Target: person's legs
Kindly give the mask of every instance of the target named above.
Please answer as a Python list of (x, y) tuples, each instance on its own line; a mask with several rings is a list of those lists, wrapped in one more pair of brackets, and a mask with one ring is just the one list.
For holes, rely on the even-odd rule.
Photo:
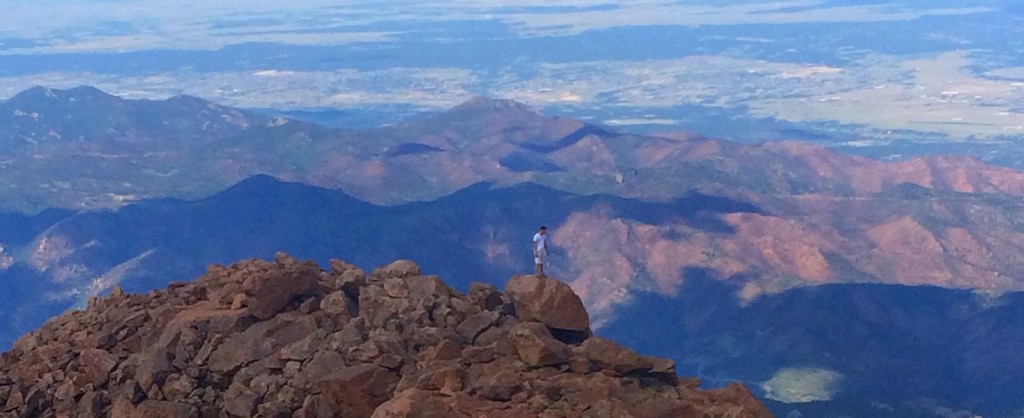
[(535, 270), (537, 275), (544, 275), (544, 272), (545, 256), (542, 254), (535, 257)]

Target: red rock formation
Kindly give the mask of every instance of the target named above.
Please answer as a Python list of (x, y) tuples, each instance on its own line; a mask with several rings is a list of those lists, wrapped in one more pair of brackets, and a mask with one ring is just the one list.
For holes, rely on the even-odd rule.
[(11, 417), (439, 417), (698, 417), (755, 418), (772, 416), (742, 385), (702, 392), (690, 380), (679, 382), (672, 361), (641, 356), (610, 341), (590, 336), (588, 316), (581, 302), (564, 283), (531, 275), (512, 279), (505, 295), (490, 285), (474, 284), (467, 296), (449, 288), (436, 277), (422, 275), (417, 265), (403, 260), (366, 274), (356, 267), (334, 260), (328, 273), (313, 265), (280, 254), (275, 262), (252, 260), (227, 267), (213, 266), (197, 281), (142, 295), (126, 295), (122, 292), (91, 301), (87, 310), (67, 313), (19, 340), (12, 351), (0, 355), (0, 412)]

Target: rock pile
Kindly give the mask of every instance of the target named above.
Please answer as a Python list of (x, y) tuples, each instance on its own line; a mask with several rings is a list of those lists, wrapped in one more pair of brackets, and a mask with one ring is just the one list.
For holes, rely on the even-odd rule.
[(474, 284), (467, 295), (453, 290), (436, 277), (423, 275), (415, 264), (403, 260), (367, 273), (341, 261), (331, 261), (331, 272), (324, 272), (314, 263), (279, 255), (275, 261), (250, 260), (230, 266), (214, 266), (193, 283), (174, 283), (165, 290), (139, 295), (116, 291), (109, 297), (91, 300), (88, 309), (59, 316), (17, 342), (13, 350), (0, 356), (0, 415), (12, 417), (377, 417), (697, 417), (752, 418), (771, 416), (742, 385), (700, 392), (696, 380), (678, 378), (672, 361), (642, 356), (590, 333), (588, 316), (577, 296), (563, 282), (532, 276), (513, 277), (504, 294), (491, 285)]

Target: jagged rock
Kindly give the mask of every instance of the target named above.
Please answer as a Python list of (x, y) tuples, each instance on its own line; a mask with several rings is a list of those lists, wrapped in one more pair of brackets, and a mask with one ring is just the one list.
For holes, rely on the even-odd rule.
[[(675, 362), (670, 359), (646, 356), (648, 357), (642, 357), (644, 361), (651, 364), (651, 367), (648, 373), (651, 377), (673, 386), (679, 385), (680, 381), (677, 372)], [(695, 388), (699, 386), (699, 383), (693, 387)]]
[(408, 278), (422, 275), (422, 272), (419, 266), (415, 263), (409, 260), (397, 260), (385, 266), (377, 268), (371, 273), (371, 277), (379, 278), (383, 277), (392, 278)]
[(165, 349), (154, 347), (150, 351), (143, 353), (138, 357), (139, 363), (135, 375), (135, 379), (142, 387), (147, 388), (153, 385), (161, 385), (165, 379), (172, 374), (175, 370), (170, 359), (170, 353)]
[(635, 408), (618, 399), (601, 399), (589, 408), (584, 411), (581, 418), (638, 418), (644, 416)]
[(600, 369), (611, 370), (621, 375), (624, 375), (640, 371), (649, 371), (653, 366), (651, 362), (641, 357), (633, 351), (620, 346), (608, 340), (598, 337), (592, 337), (583, 342), (579, 347), (579, 351)]
[(104, 402), (104, 400), (101, 394), (94, 391), (90, 391), (86, 393), (79, 399), (77, 408), (78, 416), (83, 417), (96, 417), (101, 415)]
[(588, 319), (579, 300), (564, 283), (528, 275), (511, 280), (507, 296), (490, 285), (474, 284), (466, 296), (452, 289), (435, 276), (424, 276), (415, 264), (400, 261), (376, 270), (368, 280), (363, 270), (334, 259), (330, 274), (311, 264), (281, 254), (273, 262), (250, 260), (227, 266), (211, 266), (202, 278), (144, 295), (115, 295), (94, 300), (85, 311), (67, 313), (20, 340), (14, 350), (0, 355), (0, 411), (2, 416), (204, 417), (576, 417), (593, 416), (762, 418), (771, 416), (741, 385), (706, 392), (697, 390), (700, 381), (678, 378), (672, 361), (641, 356), (611, 341), (590, 336)]
[(772, 416), (765, 406), (755, 398), (745, 386), (736, 383), (732, 383), (723, 388), (699, 393), (691, 391), (683, 398), (690, 400), (698, 399), (705, 405), (712, 405), (701, 412), (708, 415), (716, 414), (725, 418), (749, 418)]
[(32, 351), (40, 345), (40, 341), (34, 332), (21, 337), (13, 344), (12, 351), (20, 353), (28, 353)]
[(488, 363), (495, 360), (498, 355), (497, 348), (493, 345), (480, 347), (468, 347), (463, 351), (460, 359), (463, 364), (471, 365), (473, 364)]
[(460, 323), (456, 329), (459, 334), (468, 341), (472, 343), (479, 335), (497, 322), (500, 316), (497, 312), (482, 312), (477, 314), (470, 316)]
[(354, 299), (358, 299), (359, 294), (359, 289), (366, 286), (367, 281), (366, 273), (358, 267), (333, 258), (330, 262), (332, 271), (330, 276), (334, 282), (328, 284), (332, 285), (333, 289), (344, 291), (347, 294)]
[(229, 309), (234, 310), (239, 310), (246, 307), (246, 294), (237, 294), (233, 299)]
[(197, 381), (193, 378), (189, 376), (180, 374), (174, 374), (167, 378), (160, 390), (167, 399), (187, 399), (192, 392), (196, 387)]
[(408, 388), (413, 388), (436, 391), (449, 395), (457, 393), (463, 390), (464, 386), (462, 367), (455, 363), (449, 363), (445, 365), (440, 365), (428, 369), (416, 371), (406, 374), (394, 390), (400, 392)]
[(22, 407), (25, 403), (24, 396), (20, 390), (16, 389), (12, 390), (8, 396), (6, 404), (4, 409), (9, 411), (18, 409)]
[(180, 403), (164, 401), (146, 400), (139, 405), (132, 416), (135, 418), (192, 418), (198, 416), (198, 410), (191, 405)]
[(495, 311), (500, 309), (506, 302), (498, 288), (489, 284), (477, 282), (473, 282), (470, 286), (469, 296), (472, 302), (482, 310)]
[(259, 395), (254, 391), (240, 384), (236, 383), (230, 386), (224, 396), (224, 411), (233, 416), (240, 417), (252, 417), (259, 403)]
[(301, 303), (297, 310), (299, 312), (303, 314), (310, 314), (319, 310), (322, 299), (320, 296), (311, 296)]
[(280, 359), (284, 360), (305, 361), (312, 357), (324, 342), (327, 333), (321, 329), (316, 331), (302, 339), (282, 349), (279, 356)]
[(540, 322), (556, 332), (563, 331), (574, 334), (581, 340), (590, 335), (590, 325), (589, 316), (581, 300), (565, 282), (534, 275), (512, 277), (506, 285), (506, 293), (514, 303), (516, 315), (520, 320)]

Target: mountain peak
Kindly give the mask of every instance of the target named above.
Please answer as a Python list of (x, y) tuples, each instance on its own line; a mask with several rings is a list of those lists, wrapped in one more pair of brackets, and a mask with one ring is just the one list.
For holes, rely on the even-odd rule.
[(507, 111), (512, 110), (529, 112), (535, 114), (539, 114), (528, 105), (513, 100), (505, 99), (497, 99), (477, 96), (458, 105), (451, 110), (456, 111)]
[(195, 96), (182, 94), (180, 95), (176, 95), (169, 98), (166, 101), (170, 103), (187, 104), (193, 105), (208, 106), (221, 106), (203, 98)]
[(58, 92), (73, 97), (81, 97), (88, 98), (92, 97), (103, 98), (114, 98), (118, 97), (92, 86), (84, 85), (65, 90), (55, 90)]
[(58, 91), (48, 87), (39, 86), (35, 86), (25, 90), (9, 98), (6, 103), (10, 105), (17, 105), (38, 103), (59, 100)]
[[(262, 124), (264, 118), (254, 113), (218, 105), (196, 97), (180, 96), (165, 100), (125, 99), (90, 86), (80, 86), (65, 90), (42, 87), (34, 87), (24, 91), (4, 102), (0, 102), (0, 141), (13, 150), (37, 152), (49, 144), (67, 144), (72, 141), (85, 141), (93, 143), (104, 141), (158, 141), (166, 138), (177, 142), (195, 140), (207, 141), (230, 137), (252, 126)], [(110, 149), (106, 154), (120, 154), (124, 149)], [(96, 153), (95, 148), (86, 153)]]
[(440, 114), (442, 118), (461, 122), (478, 121), (494, 118), (509, 120), (517, 120), (526, 123), (535, 123), (546, 118), (533, 108), (525, 104), (511, 100), (480, 97), (475, 97), (452, 108)]
[(26, 105), (59, 102), (91, 101), (96, 100), (122, 100), (117, 97), (91, 86), (80, 86), (69, 89), (54, 89), (49, 87), (39, 86), (35, 86), (19, 93), (7, 100), (7, 103), (11, 105)]
[[(65, 314), (19, 340), (12, 351), (0, 356), (0, 401), (17, 416), (263, 416), (267, 410), (283, 416), (409, 417), (420, 416), (491, 417), (536, 416), (541, 405), (552, 416), (692, 416), (771, 417), (770, 413), (740, 384), (709, 391), (697, 390), (693, 380), (679, 380), (672, 360), (643, 356), (590, 333), (589, 319), (580, 299), (564, 282), (537, 276), (518, 276), (509, 281), (504, 294), (491, 285), (474, 284), (466, 296), (450, 288), (435, 276), (427, 276), (411, 261), (398, 261), (367, 273), (355, 266), (333, 259), (329, 273), (310, 262), (279, 254), (274, 261), (252, 260), (228, 266), (212, 265), (201, 279), (144, 295), (128, 295), (117, 289), (106, 299), (93, 299), (85, 311)], [(62, 375), (63, 379), (39, 379), (39, 375)]]

